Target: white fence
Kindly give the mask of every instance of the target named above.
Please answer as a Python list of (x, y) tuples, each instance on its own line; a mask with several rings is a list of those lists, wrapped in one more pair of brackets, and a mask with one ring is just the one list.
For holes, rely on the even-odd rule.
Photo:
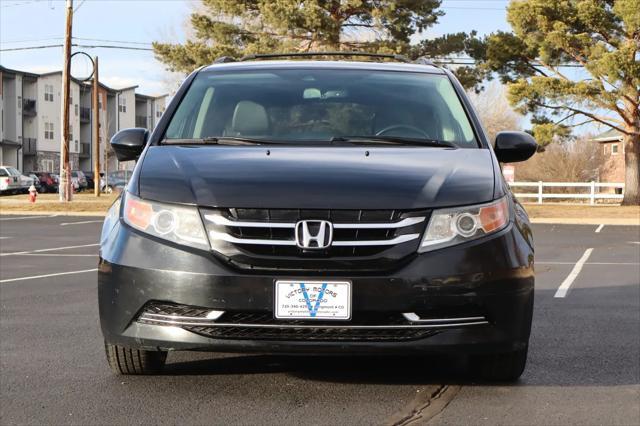
[[(590, 205), (595, 205), (597, 199), (616, 200), (622, 200), (624, 194), (608, 193), (601, 193), (599, 188), (619, 188), (624, 190), (624, 183), (611, 183), (587, 182), (576, 183), (572, 182), (546, 182), (541, 181), (537, 182), (515, 182), (509, 183), (510, 187), (530, 187), (537, 188), (537, 192), (528, 192), (522, 193), (518, 192), (514, 192), (516, 196), (526, 202), (531, 198), (536, 199), (538, 204), (542, 204), (544, 199), (588, 199)], [(551, 188), (563, 187), (576, 188), (589, 188), (589, 193), (548, 193), (544, 192), (544, 188)]]

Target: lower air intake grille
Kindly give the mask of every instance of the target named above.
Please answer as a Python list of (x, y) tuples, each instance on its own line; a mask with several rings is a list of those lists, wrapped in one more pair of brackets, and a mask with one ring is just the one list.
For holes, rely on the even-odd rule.
[(489, 324), (484, 316), (448, 318), (423, 318), (411, 313), (355, 313), (352, 321), (283, 320), (275, 319), (271, 312), (229, 312), (217, 311), (206, 308), (155, 302), (150, 302), (142, 311), (137, 319), (137, 323), (165, 326), (175, 326), (194, 333), (216, 339), (259, 340), (320, 341), (401, 341), (425, 338), (440, 332), (445, 329)]
[(356, 329), (347, 327), (331, 328), (320, 326), (309, 328), (298, 328), (294, 326), (285, 328), (272, 327), (266, 328), (251, 328), (239, 326), (229, 327), (184, 327), (185, 329), (208, 337), (222, 339), (269, 340), (294, 340), (317, 341), (397, 341), (418, 339), (428, 337), (438, 332), (436, 330), (414, 329), (395, 329), (391, 328), (375, 329)]

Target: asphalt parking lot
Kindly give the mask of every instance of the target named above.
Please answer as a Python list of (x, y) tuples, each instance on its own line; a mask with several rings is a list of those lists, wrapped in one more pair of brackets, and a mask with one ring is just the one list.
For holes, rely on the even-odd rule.
[(96, 271), (101, 218), (0, 216), (0, 424), (404, 424), (425, 423), (441, 425), (460, 424), (640, 424), (640, 226), (534, 225), (536, 245), (536, 303), (528, 367), (520, 381), (514, 385), (475, 383), (467, 377), (463, 359), (323, 358), (197, 353), (170, 353), (164, 376), (151, 377), (113, 376), (106, 364), (99, 327), (96, 297)]

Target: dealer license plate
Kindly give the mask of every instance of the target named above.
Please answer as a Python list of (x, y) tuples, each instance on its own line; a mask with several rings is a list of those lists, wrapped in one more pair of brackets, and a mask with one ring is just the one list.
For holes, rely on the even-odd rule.
[(351, 319), (351, 282), (345, 281), (300, 281), (278, 280), (275, 285), (275, 317), (281, 319), (324, 319), (347, 320)]

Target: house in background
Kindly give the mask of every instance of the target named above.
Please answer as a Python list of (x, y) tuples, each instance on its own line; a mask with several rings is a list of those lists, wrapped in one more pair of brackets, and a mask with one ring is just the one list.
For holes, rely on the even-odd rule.
[[(595, 137), (592, 141), (601, 145), (603, 156), (603, 162), (599, 170), (599, 181), (610, 183), (621, 183), (625, 181), (625, 155), (624, 150), (623, 135), (615, 129), (611, 129)], [(622, 189), (617, 187), (616, 192), (622, 194)]]
[[(62, 71), (39, 74), (13, 70), (0, 66), (0, 114), (1, 118), (0, 135), (0, 164), (14, 167), (24, 172), (33, 171), (58, 172), (60, 157)], [(153, 130), (165, 108), (166, 95), (155, 97), (135, 93), (137, 86), (115, 89), (100, 83), (98, 94), (100, 158), (100, 172), (133, 168), (133, 162), (118, 162), (108, 142), (117, 131), (132, 127), (142, 127)], [(92, 150), (93, 142), (92, 85), (72, 78), (70, 88), (69, 131), (70, 135), (69, 156), (71, 170), (93, 171)]]

